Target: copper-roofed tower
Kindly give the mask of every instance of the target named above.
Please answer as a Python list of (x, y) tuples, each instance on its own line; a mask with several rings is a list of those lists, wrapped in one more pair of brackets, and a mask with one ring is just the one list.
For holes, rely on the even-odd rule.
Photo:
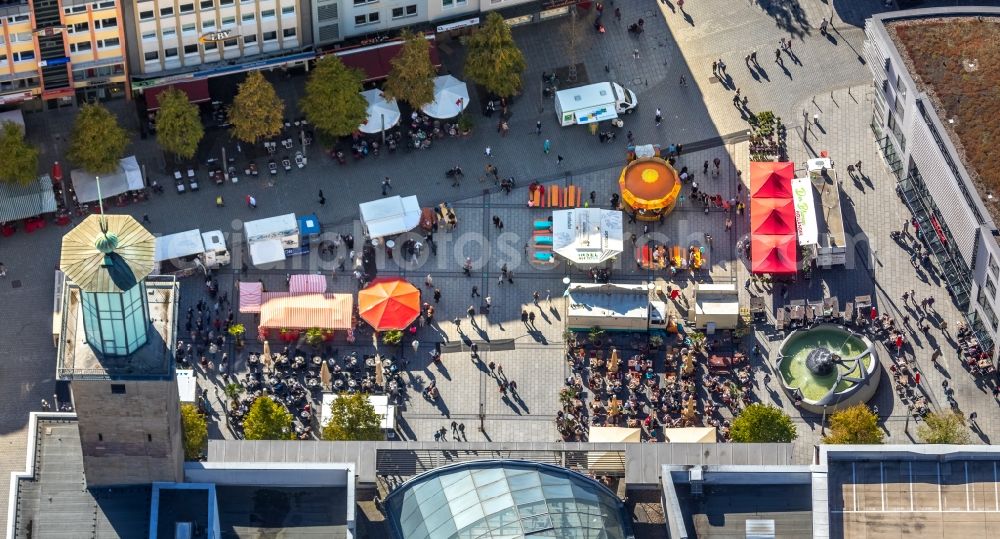
[(70, 381), (82, 445), (87, 487), (152, 483), (156, 481), (181, 481), (183, 460), (178, 391), (173, 369), (178, 286), (173, 277), (149, 276), (154, 267), (155, 237), (130, 215), (91, 215), (63, 237), (60, 268), (67, 275), (61, 292), (62, 318), (58, 341), (57, 379)]

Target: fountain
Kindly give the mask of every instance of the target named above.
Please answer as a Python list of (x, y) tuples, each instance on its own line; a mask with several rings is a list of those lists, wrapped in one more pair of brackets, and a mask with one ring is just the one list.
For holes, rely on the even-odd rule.
[(832, 324), (821, 324), (812, 328), (793, 331), (781, 344), (779, 350), (778, 367), (783, 387), (789, 396), (800, 400), (799, 407), (820, 414), (825, 408), (828, 412), (869, 400), (877, 389), (880, 371), (876, 350), (869, 339)]

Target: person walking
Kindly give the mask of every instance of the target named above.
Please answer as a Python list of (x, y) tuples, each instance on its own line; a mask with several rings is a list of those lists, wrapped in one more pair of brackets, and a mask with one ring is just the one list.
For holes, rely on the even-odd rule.
[(529, 312), (528, 316), (529, 326), (534, 327), (536, 315), (533, 311)]
[(551, 147), (551, 143), (549, 139), (545, 139), (543, 143), (543, 153), (545, 154), (549, 154), (550, 152)]
[(388, 195), (388, 192), (391, 188), (391, 182), (390, 178), (387, 176), (383, 179), (382, 186), (382, 195), (384, 196)]
[(150, 219), (148, 215), (149, 214), (143, 214), (142, 218), (142, 222), (147, 223), (151, 223)]
[(425, 286), (429, 288), (433, 288), (433, 279), (430, 273), (425, 278)]
[(535, 290), (532, 295), (534, 304), (537, 306), (539, 304), (540, 298), (540, 292), (536, 290)]
[(435, 288), (433, 295), (433, 300), (434, 298), (435, 303), (439, 303), (442, 295), (441, 292), (440, 288)]
[(486, 146), (484, 150), (484, 155), (488, 158), (490, 158), (492, 154), (492, 151), (490, 146)]
[(491, 296), (485, 296), (483, 300), (486, 308), (490, 308), (492, 304), (492, 300)]
[(561, 166), (562, 161), (564, 160), (563, 156), (557, 154), (557, 166)]
[(717, 73), (718, 69), (718, 63), (715, 61), (713, 61), (712, 64), (712, 73), (715, 74)]
[(725, 76), (726, 74), (726, 65), (721, 58), (718, 61), (718, 68), (720, 73)]
[(781, 52), (780, 48), (775, 50), (775, 62), (781, 64), (779, 65), (783, 65), (783, 61), (781, 56)]
[(662, 113), (660, 109), (656, 107), (655, 112), (655, 123), (656, 127), (660, 126), (662, 122)]
[(466, 276), (471, 276), (471, 271), (473, 266), (471, 257), (467, 257), (463, 265), (463, 271)]
[(640, 57), (640, 52), (638, 48), (635, 48), (633, 51), (633, 56), (635, 60), (638, 60)]
[(321, 205), (325, 205), (326, 200), (322, 189), (320, 189), (318, 193), (319, 204)]
[(680, 75), (679, 85), (683, 87), (684, 86), (686, 86), (686, 79), (684, 75)]
[(536, 122), (536, 135), (541, 135), (542, 128), (542, 124), (540, 120), (539, 120), (537, 121)]
[(527, 327), (528, 323), (528, 311), (526, 310), (522, 310), (521, 316), (521, 320)]
[(753, 50), (750, 56), (750, 60), (754, 65), (758, 65), (757, 58), (757, 50)]
[(503, 368), (501, 364), (498, 364), (497, 367), (497, 372), (498, 376), (504, 376), (504, 373)]
[(6, 277), (7, 271), (6, 266), (2, 263), (0, 263), (0, 277)]
[(480, 296), (478, 289), (478, 286), (473, 286), (472, 289), (471, 293), (471, 297), (475, 297)]
[(496, 364), (493, 360), (488, 363), (488, 368), (490, 372), (490, 375), (493, 376), (495, 375)]

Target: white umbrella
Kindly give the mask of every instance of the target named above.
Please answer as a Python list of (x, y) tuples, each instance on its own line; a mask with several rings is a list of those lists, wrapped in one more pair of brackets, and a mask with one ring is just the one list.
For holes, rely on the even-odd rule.
[(381, 90), (375, 89), (360, 92), (365, 97), (368, 102), (367, 115), (367, 120), (359, 126), (359, 130), (364, 133), (375, 134), (392, 127), (399, 123), (401, 115), (397, 104), (395, 100), (387, 100), (384, 96)]
[(441, 119), (453, 118), (463, 111), (469, 105), (469, 95), (468, 88), (465, 82), (461, 81), (450, 75), (446, 75), (434, 78), (434, 101), (422, 107), (422, 111), (430, 117)]

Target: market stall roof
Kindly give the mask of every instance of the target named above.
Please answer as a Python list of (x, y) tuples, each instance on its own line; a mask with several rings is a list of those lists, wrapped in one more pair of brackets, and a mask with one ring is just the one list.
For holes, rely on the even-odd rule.
[(147, 106), (147, 110), (152, 111), (159, 109), (160, 107), (159, 99), (162, 93), (171, 88), (175, 88), (185, 93), (188, 97), (189, 103), (199, 103), (211, 100), (208, 82), (208, 78), (202, 79), (195, 79), (188, 81), (174, 83), (145, 90), (144, 94)]
[(397, 330), (406, 329), (418, 316), (421, 308), (420, 297), (420, 291), (410, 283), (399, 277), (377, 278), (367, 287), (358, 293), (358, 306), (360, 316), (377, 331)]
[[(388, 404), (388, 396), (384, 395), (372, 395), (370, 394), (366, 396), (368, 401), (374, 408), (376, 413), (380, 416), (381, 420), (380, 427), (385, 430), (395, 430), (396, 426), (396, 406)], [(331, 419), (331, 404), (341, 396), (339, 394), (324, 392), (323, 394), (321, 416), (320, 415), (321, 426), (325, 426)]]
[(792, 198), (790, 183), (794, 176), (794, 164), (790, 162), (761, 162), (751, 161), (750, 166), (750, 194), (752, 198)]
[(11, 222), (29, 218), (48, 213), (54, 213), (57, 209), (57, 204), (52, 186), (52, 181), (48, 175), (43, 175), (36, 180), (26, 185), (22, 185), (6, 182), (0, 182), (0, 222)]
[(469, 94), (467, 84), (450, 75), (445, 75), (434, 78), (434, 101), (421, 108), (424, 113), (433, 118), (444, 119), (453, 118), (462, 112), (469, 104)]
[(282, 328), (303, 329), (314, 328), (338, 330), (350, 329), (353, 309), (353, 297), (349, 294), (315, 294), (289, 295), (285, 293), (277, 293), (270, 297), (266, 294), (260, 312), (260, 327), (269, 328)]
[(752, 273), (789, 274), (797, 273), (798, 267), (797, 260), (798, 248), (793, 234), (775, 236), (769, 235), (752, 235), (751, 251), (752, 255)]
[(752, 235), (777, 235), (794, 234), (796, 230), (795, 211), (791, 199), (763, 198), (751, 198), (750, 216), (751, 224), (750, 228)]
[(319, 274), (296, 274), (289, 277), (289, 294), (293, 295), (315, 293), (325, 293), (327, 289), (327, 285), (326, 276)]
[(397, 195), (359, 204), (361, 219), (370, 237), (376, 238), (394, 235), (409, 231), (419, 225), (421, 216), (421, 209), (416, 196), (401, 197)]
[(695, 296), (695, 310), (696, 316), (739, 316), (739, 301), (738, 292), (734, 284), (712, 283), (700, 283), (696, 285)]
[(568, 304), (567, 313), (569, 317), (632, 318), (649, 319), (649, 293), (646, 287), (642, 285), (631, 285), (607, 283), (571, 283), (567, 290)]
[[(141, 189), (145, 187), (140, 166), (134, 156), (129, 156), (120, 160), (120, 164), (116, 172), (105, 175), (100, 175), (100, 196), (106, 198), (118, 195), (129, 191)], [(85, 203), (98, 201), (97, 176), (81, 169), (76, 169), (71, 172), (71, 180), (79, 202)]]
[(175, 372), (175, 377), (177, 381), (179, 399), (181, 403), (195, 403), (197, 400), (197, 381), (193, 370), (189, 369), (177, 369)]
[(316, 214), (309, 214), (298, 217), (297, 220), (300, 236), (303, 237), (315, 236), (321, 233), (321, 229), (320, 222)]
[(590, 427), (588, 439), (589, 443), (616, 443), (641, 442), (641, 428), (607, 427), (595, 427)]
[(252, 263), (257, 266), (276, 263), (282, 261), (286, 258), (283, 244), (280, 239), (268, 239), (249, 244), (249, 251)]
[(358, 127), (359, 131), (369, 134), (379, 133), (386, 129), (392, 128), (400, 122), (401, 114), (398, 105), (395, 99), (387, 100), (380, 89), (371, 89), (361, 93), (368, 102), (367, 113), (367, 119)]
[(713, 444), (717, 442), (717, 432), (715, 427), (707, 426), (709, 427), (695, 427), (667, 428), (663, 429), (664, 436), (667, 442), (672, 443), (711, 443)]
[(262, 296), (263, 292), (263, 284), (259, 282), (247, 282), (239, 281), (239, 313), (259, 313), (263, 300)]
[(553, 211), (553, 250), (558, 254), (577, 264), (596, 264), (618, 255), (623, 251), (623, 227), (622, 212), (595, 208), (577, 208), (566, 210)]
[[(362, 70), (365, 74), (365, 82), (386, 79), (391, 69), (391, 60), (402, 51), (403, 40), (400, 39), (373, 45), (354, 48), (342, 49), (334, 52), (346, 66)], [(435, 67), (439, 67), (441, 63), (436, 44), (434, 35), (425, 36), (430, 43), (429, 54), (431, 62)]]
[(636, 209), (655, 210), (673, 206), (680, 191), (681, 185), (677, 172), (664, 160), (657, 157), (638, 158), (625, 166), (620, 177), (619, 182), (622, 198), (628, 205)]

